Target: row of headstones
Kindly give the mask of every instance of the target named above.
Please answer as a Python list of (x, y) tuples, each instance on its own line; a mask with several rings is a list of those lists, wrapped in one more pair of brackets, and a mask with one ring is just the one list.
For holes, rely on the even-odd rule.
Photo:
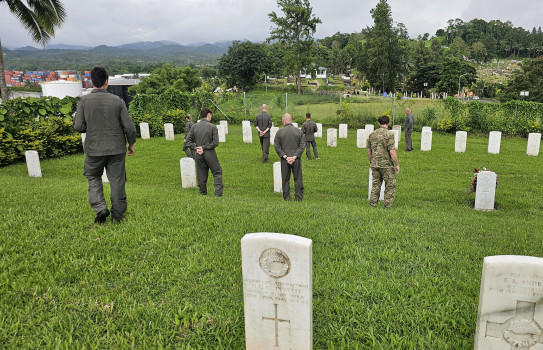
[[(220, 121), (220, 125), (217, 125), (218, 130), (219, 142), (226, 142), (226, 134), (228, 134), (228, 126), (227, 121)], [(165, 123), (164, 126), (165, 136), (166, 140), (171, 141), (175, 140), (174, 128), (172, 123)], [(140, 126), (140, 134), (142, 139), (150, 139), (149, 123), (142, 122), (139, 126)]]
[[(488, 171), (482, 171), (478, 173), (475, 206), (475, 210), (493, 210), (494, 208), (496, 183), (497, 177), (495, 173)], [(180, 159), (180, 166), (182, 187), (186, 188), (197, 187), (197, 181), (195, 163), (194, 159), (188, 157)], [(274, 192), (278, 193), (282, 193), (282, 186), (281, 163), (276, 161), (273, 165), (273, 184)], [(369, 173), (368, 199), (370, 199), (372, 187), (372, 171), (370, 167)], [(385, 183), (383, 182), (381, 187), (379, 200), (384, 200)]]
[[(246, 349), (291, 349), (304, 350), (313, 348), (312, 259), (312, 239), (292, 235), (275, 233), (252, 233), (244, 236), (241, 241), (242, 268)], [(530, 349), (541, 342), (540, 337), (543, 333), (543, 329), (539, 323), (543, 317), (543, 258), (520, 256), (490, 256), (484, 258), (482, 272), (475, 340), (475, 349)]]

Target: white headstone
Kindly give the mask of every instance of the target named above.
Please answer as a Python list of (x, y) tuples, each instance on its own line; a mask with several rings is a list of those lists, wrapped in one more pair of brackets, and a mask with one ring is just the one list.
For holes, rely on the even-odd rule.
[(143, 122), (141, 123), (140, 124), (140, 131), (141, 139), (150, 139), (149, 123)]
[(270, 128), (270, 142), (273, 147), (275, 136), (276, 134), (279, 129), (279, 128), (274, 126)]
[(402, 128), (401, 125), (394, 125), (393, 127), (392, 125), (392, 130), (398, 130), (399, 132), (398, 142), (399, 141), (401, 141), (401, 132)]
[(224, 125), (225, 129), (225, 133), (227, 136), (228, 132), (228, 122), (226, 120), (222, 120), (218, 123), (220, 123), (220, 125)]
[(422, 131), (421, 140), (421, 151), (431, 151), (432, 143), (432, 131), (427, 129)]
[(399, 145), (400, 133), (400, 131), (396, 129), (394, 130), (390, 130), (392, 131), (394, 135), (395, 149), (397, 150)]
[[(369, 172), (369, 184), (368, 197), (368, 201), (371, 197), (372, 183), (373, 182), (372, 171), (370, 167)], [(381, 187), (379, 198), (379, 200), (384, 200), (385, 183), (383, 180)]]
[(367, 148), (367, 143), (369, 135), (368, 131), (365, 129), (358, 129), (357, 132), (357, 147), (360, 148)]
[(298, 236), (275, 233), (254, 233), (245, 235), (241, 241), (246, 346), (247, 350), (277, 349), (308, 350), (313, 349), (312, 302), (312, 240)]
[(455, 152), (459, 153), (463, 153), (466, 151), (467, 137), (467, 132), (465, 131), (458, 131), (456, 132), (455, 145)]
[(226, 142), (226, 138), (225, 127), (224, 125), (219, 125), (217, 126), (218, 132), (219, 142)]
[(503, 255), (504, 256), (489, 256), (484, 258), (483, 262), (474, 350), (510, 350), (515, 349), (534, 350), (543, 348), (542, 341), (543, 327), (542, 329), (543, 310), (541, 301), (543, 297), (543, 259), (539, 257)]
[(491, 131), (489, 135), (488, 148), (488, 153), (493, 154), (499, 154), (500, 150), (501, 140), (501, 132), (499, 131)]
[(375, 127), (373, 124), (366, 124), (365, 127), (365, 131), (366, 129), (369, 133), (370, 134), (374, 131)]
[(195, 163), (194, 159), (189, 157), (185, 157), (180, 159), (180, 166), (182, 186), (184, 188), (197, 187), (197, 179), (196, 174)]
[(197, 123), (200, 123), (201, 121), (201, 119), (199, 119), (198, 118)]
[(81, 138), (83, 146), (84, 146), (84, 145), (86, 138), (86, 133), (81, 133)]
[(105, 167), (102, 175), (102, 182), (105, 183), (109, 183), (109, 180), (107, 174)]
[(242, 121), (243, 143), (252, 143), (252, 130), (250, 125), (250, 121)]
[(317, 138), (321, 138), (323, 137), (322, 128), (322, 123), (316, 123), (318, 131), (317, 129), (317, 133), (316, 131), (315, 136)]
[(348, 125), (346, 124), (339, 124), (339, 138), (345, 138), (345, 140), (348, 136)]
[(25, 151), (25, 156), (28, 173), (30, 177), (42, 177), (41, 167), (40, 164), (39, 155), (37, 151), (33, 150), (28, 150), (30, 151)]
[(296, 127), (297, 129), (298, 127), (298, 123), (293, 122), (292, 125)]
[(422, 131), (432, 131), (431, 128), (432, 127), (427, 126), (423, 126)]
[(527, 151), (527, 155), (534, 156), (538, 156), (540, 148), (541, 138), (541, 134), (539, 133), (530, 133), (528, 137)]
[(173, 124), (171, 123), (165, 123), (164, 126), (166, 140), (170, 141), (174, 141), (174, 131)]
[(477, 173), (476, 195), (475, 202), (475, 210), (494, 210), (495, 197), (496, 183), (497, 177), (496, 173), (489, 171), (481, 171)]
[(281, 166), (281, 162), (274, 162), (273, 167), (273, 174), (274, 188), (274, 192), (277, 192), (281, 193), (282, 191), (282, 181)]
[(327, 145), (330, 147), (337, 147), (337, 129), (333, 128), (329, 128), (328, 130), (327, 128)]

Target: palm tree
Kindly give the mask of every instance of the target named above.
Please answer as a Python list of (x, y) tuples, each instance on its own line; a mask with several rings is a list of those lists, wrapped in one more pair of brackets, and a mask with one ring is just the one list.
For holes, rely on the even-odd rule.
[[(20, 22), (28, 31), (35, 42), (45, 46), (54, 35), (55, 28), (60, 26), (64, 21), (66, 17), (65, 9), (59, 0), (0, 0), (0, 10), (5, 4), (13, 14), (18, 18)], [(0, 42), (0, 91), (2, 101), (7, 101), (8, 97), (4, 71), (4, 64), (2, 47)]]

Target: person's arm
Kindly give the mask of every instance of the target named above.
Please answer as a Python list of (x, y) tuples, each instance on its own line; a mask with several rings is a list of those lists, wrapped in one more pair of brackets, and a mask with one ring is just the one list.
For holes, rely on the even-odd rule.
[(398, 173), (400, 172), (400, 168), (399, 161), (397, 155), (397, 153), (395, 149), (393, 149), (389, 151), (392, 159), (396, 165), (395, 168), (396, 173)]
[(136, 141), (137, 132), (134, 124), (128, 113), (125, 103), (121, 100), (118, 101), (122, 104), (121, 105), (120, 120), (123, 131), (126, 136), (127, 141), (129, 146), (133, 146)]
[(188, 133), (185, 137), (186, 141), (185, 146), (190, 149), (194, 151), (195, 150), (195, 146), (194, 142), (195, 142), (193, 131), (193, 127), (192, 129), (191, 127)]
[(87, 127), (84, 115), (83, 103), (81, 99), (80, 99), (77, 105), (76, 114), (73, 120), (73, 126), (76, 131), (83, 133), (85, 133)]
[(215, 126), (213, 126), (212, 131), (212, 139), (210, 143), (202, 145), (201, 146), (203, 150), (207, 150), (216, 148), (219, 144), (218, 137), (218, 128)]
[(301, 157), (305, 149), (305, 138), (304, 134), (300, 131), (300, 139), (299, 144), (294, 157), (298, 158)]
[(254, 124), (256, 129), (260, 134), (261, 132), (261, 130), (258, 125), (258, 115), (255, 119)]
[(371, 164), (372, 160), (372, 151), (370, 147), (367, 148), (367, 153), (370, 164)]
[(276, 152), (280, 158), (284, 159), (286, 155), (285, 153), (282, 149), (281, 142), (281, 137), (279, 132), (275, 135), (274, 146)]

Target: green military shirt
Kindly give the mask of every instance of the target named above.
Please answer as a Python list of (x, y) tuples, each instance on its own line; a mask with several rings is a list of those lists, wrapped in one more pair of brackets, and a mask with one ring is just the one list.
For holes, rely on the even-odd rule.
[(371, 150), (371, 156), (372, 160), (370, 166), (370, 167), (375, 168), (394, 168), (394, 163), (390, 154), (390, 150), (395, 150), (394, 134), (385, 127), (381, 127), (369, 135), (369, 146)]
[(318, 128), (315, 122), (308, 120), (302, 125), (302, 131), (305, 137), (306, 142), (310, 141), (314, 141), (315, 139), (314, 133), (318, 131)]

